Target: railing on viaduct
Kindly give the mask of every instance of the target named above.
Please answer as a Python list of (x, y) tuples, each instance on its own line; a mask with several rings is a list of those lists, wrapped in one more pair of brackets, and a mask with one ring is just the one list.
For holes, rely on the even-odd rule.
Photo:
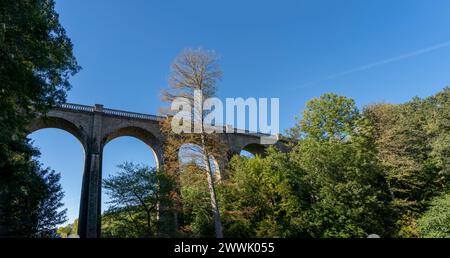
[[(139, 113), (126, 111), (106, 108), (103, 107), (103, 105), (98, 105), (92, 106), (70, 103), (64, 103), (56, 106), (56, 108), (75, 111), (88, 112), (102, 112), (107, 115), (110, 115), (130, 118), (148, 120), (159, 121), (163, 121), (166, 117), (161, 116)], [(228, 132), (231, 129), (235, 133), (242, 134), (246, 134), (246, 135), (259, 137), (264, 136), (270, 136), (270, 134), (266, 134), (258, 132), (252, 132), (248, 130), (244, 130), (235, 128), (233, 128), (229, 125), (227, 126), (215, 126), (218, 128), (223, 128), (223, 130)]]
[(160, 116), (145, 114), (120, 110), (105, 108), (101, 105), (90, 106), (70, 103), (64, 103), (56, 106), (56, 108), (66, 109), (70, 110), (86, 112), (93, 112), (97, 111), (105, 113), (103, 114), (125, 117), (139, 119), (151, 120), (160, 121), (164, 119), (164, 117)]

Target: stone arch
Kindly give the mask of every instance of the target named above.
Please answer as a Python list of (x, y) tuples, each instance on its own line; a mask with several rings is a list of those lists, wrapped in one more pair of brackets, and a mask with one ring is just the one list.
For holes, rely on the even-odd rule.
[(72, 122), (66, 119), (59, 117), (39, 117), (34, 120), (28, 128), (29, 134), (40, 130), (53, 128), (60, 129), (69, 133), (79, 140), (83, 147), (85, 154), (88, 147), (88, 139), (87, 134), (82, 128), (77, 126)]
[(266, 150), (266, 146), (259, 144), (255, 143), (251, 143), (251, 144), (246, 145), (240, 150), (244, 150), (256, 156), (257, 155), (261, 156), (265, 156)]
[(125, 136), (133, 137), (143, 142), (149, 146), (154, 156), (157, 168), (161, 168), (163, 161), (163, 152), (162, 145), (159, 139), (156, 138), (153, 133), (145, 129), (138, 127), (130, 126), (128, 127), (123, 127), (116, 130), (104, 136), (101, 143), (102, 149), (111, 141), (117, 138)]
[(84, 173), (82, 170), (81, 195), (79, 201), (79, 211), (78, 222), (79, 220), (78, 234), (82, 234), (83, 231), (82, 226), (85, 220), (83, 216), (85, 212), (86, 207), (84, 199), (86, 199), (86, 183), (87, 179), (86, 174), (87, 163), (89, 159), (89, 152), (91, 144), (90, 143), (88, 133), (84, 130), (82, 126), (77, 124), (65, 118), (56, 116), (44, 116), (35, 118), (27, 127), (28, 135), (46, 129), (59, 129), (70, 134), (71, 135), (76, 138), (81, 145), (84, 152), (83, 156), (84, 168)]
[[(212, 155), (210, 155), (209, 159), (211, 164), (212, 164), (214, 171), (213, 171), (216, 178), (220, 179), (222, 176), (222, 169), (217, 158)], [(181, 159), (180, 155), (183, 148), (184, 150), (185, 146), (190, 146), (186, 148), (198, 149), (193, 151), (202, 151), (202, 149), (199, 145), (190, 143), (185, 143), (181, 145), (179, 150), (178, 151), (178, 158), (180, 163), (183, 162)], [(202, 159), (200, 162), (204, 163), (203, 162)]]

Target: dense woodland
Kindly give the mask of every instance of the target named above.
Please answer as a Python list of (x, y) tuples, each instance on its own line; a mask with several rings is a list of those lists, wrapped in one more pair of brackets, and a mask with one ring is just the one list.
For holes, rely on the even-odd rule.
[[(115, 175), (104, 179), (103, 186), (110, 198), (109, 209), (102, 215), (102, 237), (288, 237), (325, 238), (366, 237), (371, 234), (387, 237), (450, 237), (450, 87), (426, 98), (414, 98), (403, 104), (378, 103), (359, 108), (353, 99), (329, 93), (310, 100), (306, 105), (295, 126), (287, 130), (283, 136), (289, 141), (288, 152), (269, 147), (263, 156), (248, 157), (234, 156), (220, 178), (210, 157), (223, 156), (227, 149), (214, 134), (178, 135), (171, 132), (169, 120), (164, 122), (163, 129), (166, 136), (165, 164), (160, 170), (122, 161)], [(59, 23), (53, 0), (0, 1), (0, 237), (68, 237), (76, 234), (78, 221), (58, 229), (66, 220), (65, 210), (60, 210), (64, 193), (59, 183), (60, 174), (44, 167), (36, 160), (40, 153), (27, 139), (26, 125), (40, 113), (45, 113), (52, 105), (63, 102), (70, 87), (69, 78), (80, 69), (72, 52), (72, 44)], [(164, 95), (168, 103), (178, 95), (187, 96), (195, 89), (200, 90), (206, 97), (215, 96), (216, 82), (222, 74), (213, 53), (202, 50), (186, 50), (175, 60), (168, 88)], [(195, 154), (188, 162), (180, 162), (179, 152), (184, 144), (194, 144), (200, 148), (190, 150)], [(204, 116), (202, 111), (198, 122), (203, 122)]]
[(70, 88), (69, 77), (74, 74), (80, 69), (72, 52), (72, 44), (59, 22), (58, 14), (54, 11), (54, 1), (30, 0), (19, 1), (0, 1), (0, 236), (27, 237), (51, 237), (56, 235), (55, 228), (66, 220), (65, 211), (59, 209), (62, 205), (63, 193), (59, 183), (59, 174), (49, 169), (44, 168), (37, 160), (40, 152), (31, 145), (27, 138), (26, 127), (34, 117), (40, 113), (45, 113), (53, 104), (65, 102), (66, 93)]
[[(287, 153), (273, 148), (267, 149), (267, 155), (252, 157), (234, 156), (224, 178), (216, 181), (216, 190), (225, 237), (366, 237), (372, 233), (385, 237), (450, 237), (449, 165), (450, 87), (434, 95), (425, 99), (415, 98), (405, 104), (373, 104), (359, 111), (352, 99), (332, 94), (327, 94), (309, 101), (301, 119), (296, 126), (286, 132), (293, 140)], [(180, 165), (181, 171), (177, 178), (180, 188), (176, 199), (179, 224), (174, 236), (191, 237), (215, 237), (214, 222), (205, 170), (197, 162)], [(145, 209), (136, 212), (130, 217), (123, 214), (116, 220), (111, 220), (111, 212), (104, 215), (107, 222), (103, 229), (103, 235), (107, 237), (128, 237), (133, 228), (146, 229)], [(129, 179), (144, 167), (126, 163)], [(106, 180), (107, 185), (124, 175)], [(157, 229), (156, 209), (152, 221)], [(148, 172), (156, 176), (156, 171), (147, 168)], [(147, 196), (151, 204), (153, 197), (154, 193)], [(131, 218), (143, 218), (133, 222)], [(124, 191), (132, 192), (132, 187)]]

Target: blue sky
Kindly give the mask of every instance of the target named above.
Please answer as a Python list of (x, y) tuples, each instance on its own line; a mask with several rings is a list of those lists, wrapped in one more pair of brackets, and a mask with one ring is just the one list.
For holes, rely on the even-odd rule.
[[(160, 90), (166, 87), (171, 63), (179, 52), (186, 47), (213, 49), (220, 55), (224, 76), (219, 85), (219, 97), (280, 97), (280, 126), (283, 130), (295, 124), (294, 117), (302, 112), (307, 100), (327, 92), (333, 92), (354, 98), (360, 107), (375, 102), (401, 103), (415, 96), (423, 97), (434, 94), (450, 83), (450, 1), (380, 0), (277, 1), (235, 0), (210, 1), (204, 0), (163, 0), (157, 1), (139, 0), (125, 1), (121, 0), (69, 1), (57, 0), (57, 10), (60, 14), (60, 20), (74, 44), (74, 52), (83, 70), (72, 79), (73, 88), (68, 94), (68, 102), (91, 105), (98, 103), (113, 108), (146, 113), (157, 114), (160, 106)], [(62, 182), (66, 195), (65, 201), (71, 221), (78, 216), (78, 206), (84, 155), (80, 144), (70, 134), (54, 129), (45, 129), (30, 136), (41, 149), (43, 163), (62, 173)], [(104, 161), (104, 176), (113, 173), (116, 165), (126, 160), (153, 165), (154, 161), (147, 146), (133, 138), (118, 138), (106, 146)]]

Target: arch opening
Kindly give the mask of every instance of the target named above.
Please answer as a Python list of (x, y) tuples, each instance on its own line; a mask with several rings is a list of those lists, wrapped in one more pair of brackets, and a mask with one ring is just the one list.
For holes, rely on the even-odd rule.
[[(179, 161), (181, 168), (181, 172), (187, 166), (194, 165), (200, 168), (206, 168), (207, 164), (205, 164), (203, 150), (200, 146), (193, 144), (188, 143), (182, 145), (179, 150), (178, 155)], [(216, 158), (212, 154), (209, 158), (209, 162), (211, 166), (211, 171), (214, 176), (220, 177), (220, 169), (219, 164)]]
[(125, 127), (120, 129), (119, 129), (112, 133), (104, 137), (102, 141), (102, 146), (104, 147), (110, 142), (117, 138), (122, 137), (131, 137), (136, 139), (146, 144), (150, 149), (156, 162), (155, 168), (159, 168), (161, 165), (163, 160), (162, 157), (162, 149), (160, 141), (150, 132), (144, 129), (136, 127)]
[(80, 128), (79, 128), (73, 123), (66, 119), (58, 117), (41, 117), (34, 120), (31, 124), (28, 129), (30, 135), (38, 131), (46, 129), (59, 129), (69, 133), (79, 140), (85, 151), (87, 146), (86, 139), (86, 133)]
[(32, 140), (33, 146), (39, 148), (41, 154), (37, 160), (45, 167), (49, 167), (61, 175), (60, 183), (65, 195), (62, 200), (63, 206), (60, 210), (67, 209), (66, 217), (67, 221), (60, 226), (57, 232), (62, 238), (71, 237), (78, 238), (78, 223), (81, 201), (81, 196), (83, 175), (85, 159), (85, 146), (80, 142), (80, 138), (75, 136), (74, 133), (67, 130), (67, 125), (62, 127), (60, 122), (57, 127), (50, 124), (46, 124), (45, 126), (35, 127), (27, 137)]
[(242, 148), (240, 152), (240, 156), (242, 156), (252, 158), (257, 156), (265, 156), (266, 148), (266, 147), (260, 144), (259, 144), (254, 143), (246, 145), (244, 148)]
[[(159, 162), (156, 152), (153, 148), (150, 136), (138, 131), (126, 131), (124, 130), (109, 136), (104, 142), (102, 166), (102, 173), (101, 178), (106, 179), (117, 178), (121, 173), (127, 170), (120, 165), (126, 166), (126, 163), (133, 164), (131, 168), (144, 169), (146, 173), (152, 173), (156, 172)], [(144, 237), (142, 232), (133, 229), (147, 225), (140, 219), (135, 218), (142, 215), (136, 212), (137, 203), (132, 201), (128, 204), (115, 202), (110, 190), (106, 190), (102, 182), (101, 193), (101, 200), (100, 237), (106, 238), (113, 237), (123, 237), (127, 238)], [(156, 231), (156, 226), (151, 227)], [(132, 230), (123, 230), (127, 228)], [(149, 182), (141, 182), (144, 184)]]
[(243, 149), (239, 154), (239, 156), (249, 158), (254, 158), (255, 156), (254, 154)]

